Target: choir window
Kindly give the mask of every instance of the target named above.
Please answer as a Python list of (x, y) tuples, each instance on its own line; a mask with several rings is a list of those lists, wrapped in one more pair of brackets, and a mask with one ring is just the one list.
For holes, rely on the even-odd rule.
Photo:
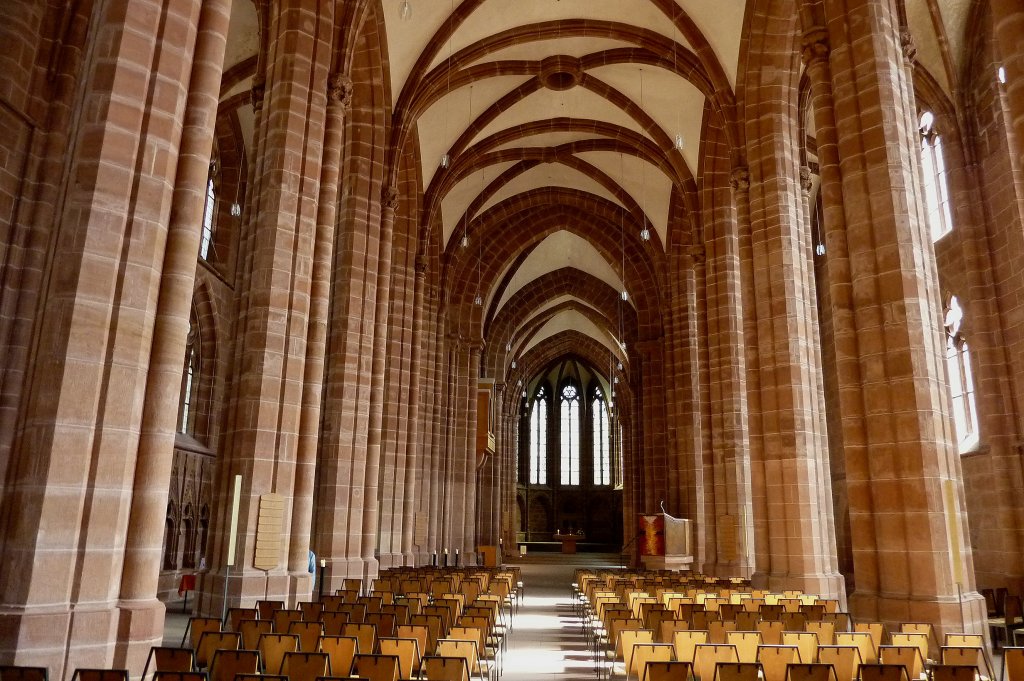
[(194, 435), (195, 425), (195, 411), (200, 372), (199, 333), (198, 322), (193, 308), (186, 348), (185, 360), (179, 405), (179, 419), (178, 428), (179, 432)]
[(216, 194), (215, 182), (214, 178), (215, 172), (215, 165), (211, 164), (211, 169), (207, 184), (205, 201), (203, 215), (201, 240), (200, 249), (200, 255), (203, 260), (210, 260), (210, 252), (214, 234), (215, 220)]
[(566, 384), (562, 389), (560, 398), (561, 470), (561, 485), (580, 485), (580, 413), (581, 409), (579, 392), (573, 384)]
[(547, 466), (547, 399), (545, 390), (541, 388), (534, 399), (530, 419), (530, 431), (529, 435), (530, 447), (530, 454), (529, 458), (530, 466), (530, 483), (540, 485), (548, 484), (546, 472)]
[(605, 401), (601, 389), (596, 387), (591, 405), (593, 461), (594, 466), (593, 485), (610, 485), (612, 481), (609, 424), (609, 417)]
[(946, 166), (944, 160), (941, 136), (936, 131), (934, 125), (934, 115), (926, 110), (920, 118), (921, 148), (921, 158), (926, 212), (933, 242), (951, 232), (953, 227), (950, 205)]
[(960, 454), (975, 450), (979, 441), (978, 421), (974, 385), (969, 346), (960, 329), (963, 318), (963, 312), (957, 299), (954, 295), (950, 300), (945, 319), (947, 335), (946, 358), (949, 377), (954, 426)]

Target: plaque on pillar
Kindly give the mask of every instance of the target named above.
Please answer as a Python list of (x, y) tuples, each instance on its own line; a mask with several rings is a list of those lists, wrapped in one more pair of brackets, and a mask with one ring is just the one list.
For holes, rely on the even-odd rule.
[(691, 534), (690, 520), (672, 517), (666, 513), (639, 515), (639, 545), (641, 561), (646, 569), (657, 570), (689, 570), (693, 560), (690, 538)]
[(283, 525), (285, 501), (282, 495), (272, 493), (261, 495), (259, 505), (259, 515), (257, 525), (255, 558), (252, 566), (261, 570), (271, 570), (280, 566), (283, 545)]

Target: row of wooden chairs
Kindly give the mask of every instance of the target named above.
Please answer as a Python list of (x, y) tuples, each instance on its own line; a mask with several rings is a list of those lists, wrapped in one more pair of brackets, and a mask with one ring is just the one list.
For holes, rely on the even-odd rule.
[[(640, 681), (689, 681), (693, 679), (711, 681), (764, 681), (765, 669), (760, 663), (730, 662), (717, 662), (712, 670), (706, 671), (707, 677), (700, 677), (690, 663), (678, 661), (650, 661), (646, 666)], [(780, 678), (784, 681), (841, 681), (832, 665), (825, 663), (791, 663), (785, 667)], [(913, 681), (902, 664), (864, 664), (860, 669), (857, 681)], [(928, 681), (977, 681), (973, 668), (953, 665), (937, 665), (928, 670)]]

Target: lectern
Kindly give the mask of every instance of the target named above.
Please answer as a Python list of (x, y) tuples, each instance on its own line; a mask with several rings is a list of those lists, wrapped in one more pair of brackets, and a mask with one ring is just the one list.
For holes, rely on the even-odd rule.
[(691, 543), (691, 523), (689, 519), (676, 518), (664, 513), (639, 515), (639, 527), (640, 535), (638, 539), (641, 562), (647, 570), (688, 570), (693, 562)]

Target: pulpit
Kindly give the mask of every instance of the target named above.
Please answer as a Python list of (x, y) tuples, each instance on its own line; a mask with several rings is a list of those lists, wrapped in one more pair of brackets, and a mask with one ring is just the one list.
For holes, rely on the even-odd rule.
[(691, 545), (691, 520), (673, 517), (665, 513), (639, 515), (639, 535), (638, 539), (641, 561), (646, 569), (655, 570), (689, 570), (693, 560)]

